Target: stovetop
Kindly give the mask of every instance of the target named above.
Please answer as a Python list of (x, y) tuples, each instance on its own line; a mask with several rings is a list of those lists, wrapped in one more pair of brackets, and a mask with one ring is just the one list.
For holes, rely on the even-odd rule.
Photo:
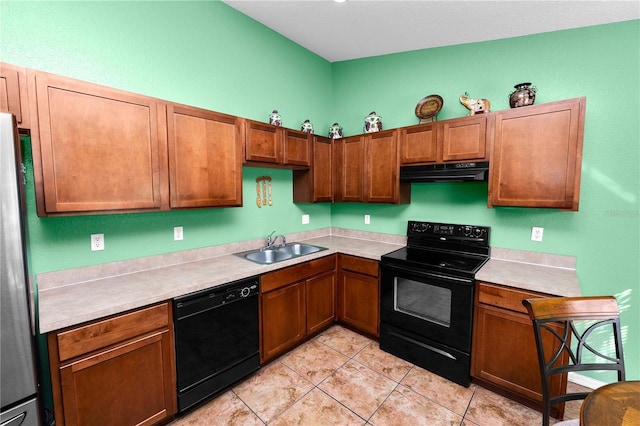
[(423, 270), (468, 277), (473, 277), (489, 258), (490, 254), (489, 240), (490, 228), (481, 226), (448, 224), (425, 222), (409, 221), (407, 231), (407, 246), (382, 256), (381, 261)]

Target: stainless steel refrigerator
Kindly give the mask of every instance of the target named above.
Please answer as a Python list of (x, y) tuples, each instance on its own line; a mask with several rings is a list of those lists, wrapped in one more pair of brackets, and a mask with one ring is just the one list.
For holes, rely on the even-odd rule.
[(13, 116), (5, 113), (0, 113), (0, 300), (1, 335), (0, 340), (0, 397), (1, 401), (0, 418), (0, 426), (27, 426), (40, 424), (40, 415), (35, 364), (34, 337), (31, 319), (30, 302), (25, 240), (26, 236), (23, 189), (23, 169), (21, 161), (20, 146)]

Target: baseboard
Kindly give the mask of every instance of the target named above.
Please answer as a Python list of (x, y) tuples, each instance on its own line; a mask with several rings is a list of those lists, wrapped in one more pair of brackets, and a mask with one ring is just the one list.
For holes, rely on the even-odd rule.
[(608, 383), (595, 379), (591, 378), (587, 376), (576, 373), (569, 372), (568, 375), (568, 381), (583, 386), (593, 389), (596, 389)]

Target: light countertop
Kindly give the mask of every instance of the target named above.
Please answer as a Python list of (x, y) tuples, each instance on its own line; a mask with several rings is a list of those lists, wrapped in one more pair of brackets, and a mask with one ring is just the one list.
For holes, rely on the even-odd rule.
[(554, 296), (574, 297), (582, 295), (575, 269), (576, 261), (575, 257), (497, 248), (492, 247), (491, 258), (476, 275), (476, 280), (542, 293)]
[[(163, 267), (163, 256), (149, 264), (147, 259), (128, 261), (38, 275), (39, 331), (44, 333), (134, 309), (212, 287), (337, 253), (342, 253), (377, 260), (384, 254), (404, 246), (404, 237), (380, 234), (378, 240), (364, 239), (356, 233), (355, 237), (328, 235), (303, 239), (292, 239), (287, 236), (290, 241), (299, 241), (327, 248), (326, 250), (269, 265), (260, 265), (232, 254), (259, 247), (231, 244), (217, 250), (216, 256), (186, 261), (167, 260), (177, 262)], [(192, 253), (186, 253), (185, 257), (189, 259)]]
[[(262, 239), (207, 248), (48, 273), (38, 275), (39, 331), (45, 333), (160, 302), (179, 296), (337, 253), (341, 253), (380, 261), (381, 256), (406, 245), (406, 237), (401, 236), (331, 228), (286, 236), (289, 242), (303, 242), (327, 248), (326, 250), (269, 265), (260, 265), (234, 255), (236, 253), (257, 248), (263, 243)], [(575, 296), (581, 294), (575, 271), (575, 258), (492, 248), (492, 257), (476, 275), (478, 280), (559, 296)]]

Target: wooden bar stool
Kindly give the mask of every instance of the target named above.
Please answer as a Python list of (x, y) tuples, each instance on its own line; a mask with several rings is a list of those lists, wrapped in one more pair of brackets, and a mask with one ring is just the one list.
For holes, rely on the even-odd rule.
[[(618, 305), (614, 296), (604, 296), (602, 297), (568, 297), (529, 299), (522, 302), (527, 309), (533, 324), (538, 355), (540, 372), (542, 381), (543, 409), (543, 426), (548, 426), (551, 406), (573, 400), (584, 399), (590, 392), (568, 393), (554, 396), (550, 396), (549, 381), (550, 376), (572, 372), (607, 370), (617, 371), (618, 382), (625, 380), (625, 374)], [(614, 355), (604, 353), (594, 345), (597, 341), (588, 338), (597, 330), (599, 340), (604, 332), (610, 337), (615, 349)], [(563, 332), (558, 332), (558, 324)], [(560, 362), (564, 358), (569, 362)]]

